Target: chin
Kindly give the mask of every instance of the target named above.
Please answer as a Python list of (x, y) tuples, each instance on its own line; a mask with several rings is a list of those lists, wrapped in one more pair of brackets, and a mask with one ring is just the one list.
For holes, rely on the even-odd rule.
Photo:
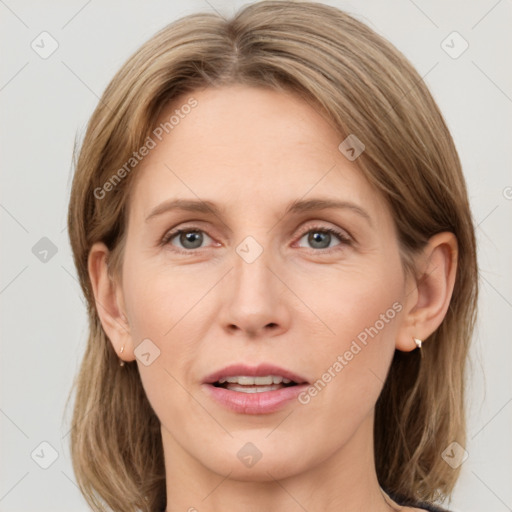
[(224, 477), (228, 475), (231, 480), (247, 482), (264, 482), (285, 479), (306, 471), (308, 467), (314, 465), (314, 461), (308, 461), (301, 450), (302, 443), (297, 441), (294, 446), (300, 448), (291, 451), (280, 449), (268, 442), (263, 441), (254, 443), (237, 441), (235, 450), (230, 447), (212, 456), (209, 460), (200, 461), (212, 471)]

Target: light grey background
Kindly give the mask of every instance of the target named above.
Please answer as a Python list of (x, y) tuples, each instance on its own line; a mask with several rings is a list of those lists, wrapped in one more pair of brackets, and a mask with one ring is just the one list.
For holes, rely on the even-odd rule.
[[(0, 511), (84, 511), (88, 509), (76, 486), (68, 449), (71, 408), (64, 416), (64, 403), (84, 350), (87, 330), (85, 311), (76, 277), (66, 227), (66, 213), (71, 180), (71, 153), (76, 132), (82, 134), (99, 97), (117, 69), (138, 46), (171, 20), (193, 12), (217, 10), (227, 16), (245, 2), (202, 1), (50, 1), (0, 0), (1, 191), (0, 195), (1, 251), (0, 300), (2, 314), (0, 431), (1, 435)], [(468, 456), (450, 509), (463, 512), (499, 512), (512, 510), (512, 385), (510, 375), (512, 349), (509, 322), (512, 312), (511, 245), (512, 207), (511, 136), (512, 114), (512, 76), (510, 62), (512, 7), (510, 0), (447, 1), (373, 0), (364, 2), (328, 1), (362, 20), (391, 41), (411, 60), (433, 93), (452, 132), (462, 160), (477, 228), (481, 274), (480, 319), (471, 354), (473, 369), (468, 389), (469, 429)], [(40, 32), (47, 31), (60, 46), (45, 60), (30, 47), (33, 40), (43, 52), (51, 49), (49, 38), (41, 42)], [(57, 247), (56, 255), (44, 254), (36, 244), (45, 236)], [(453, 58), (464, 42), (451, 32), (457, 31), (470, 46), (457, 58)], [(59, 456), (46, 470), (39, 466), (52, 462), (52, 449), (41, 442), (49, 443)]]

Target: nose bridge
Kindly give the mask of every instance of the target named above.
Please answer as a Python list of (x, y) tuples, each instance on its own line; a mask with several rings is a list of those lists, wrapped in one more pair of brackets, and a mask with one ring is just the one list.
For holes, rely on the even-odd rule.
[(261, 293), (265, 294), (267, 300), (271, 300), (273, 283), (271, 283), (272, 274), (268, 268), (271, 264), (272, 257), (268, 242), (265, 247), (261, 244), (252, 236), (248, 236), (235, 248), (234, 265), (234, 271), (235, 289), (239, 302), (246, 300), (258, 298)]
[(225, 305), (225, 322), (232, 330), (235, 326), (252, 334), (257, 333), (269, 326), (274, 329), (278, 326), (284, 327), (287, 322), (286, 308), (282, 301), (281, 290), (282, 285), (270, 269), (278, 264), (270, 249), (269, 236), (266, 240), (265, 246), (261, 244), (252, 236), (248, 236), (235, 247), (233, 259), (233, 269), (231, 273), (232, 291), (230, 298)]

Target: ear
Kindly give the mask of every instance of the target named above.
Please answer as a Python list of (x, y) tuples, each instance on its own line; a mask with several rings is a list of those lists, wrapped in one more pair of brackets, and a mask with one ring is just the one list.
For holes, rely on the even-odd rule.
[(416, 348), (414, 338), (425, 340), (438, 328), (445, 316), (449, 306), (453, 291), (457, 269), (458, 253), (457, 239), (452, 232), (442, 232), (431, 237), (422, 252), (414, 259), (418, 271), (416, 277), (408, 279), (404, 311), (404, 320), (400, 328), (396, 342), (396, 349), (403, 351), (411, 351)]
[[(109, 250), (103, 242), (97, 242), (90, 249), (88, 259), (88, 270), (93, 290), (97, 312), (104, 330), (119, 358), (125, 361), (131, 361), (135, 360), (133, 343), (130, 331), (130, 326), (126, 315), (121, 285), (114, 280), (109, 274), (108, 264)], [(122, 347), (124, 347), (122, 354), (120, 352)]]

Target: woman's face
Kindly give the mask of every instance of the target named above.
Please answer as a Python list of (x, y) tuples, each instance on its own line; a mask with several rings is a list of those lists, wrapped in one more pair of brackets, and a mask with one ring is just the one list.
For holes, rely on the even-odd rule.
[[(161, 423), (167, 463), (190, 462), (231, 478), (261, 480), (286, 477), (328, 461), (335, 453), (371, 453), (374, 407), (389, 368), (403, 320), (407, 292), (393, 220), (386, 204), (355, 166), (338, 147), (343, 140), (315, 109), (296, 97), (262, 89), (234, 86), (193, 92), (164, 111), (159, 122), (166, 123), (177, 108), (182, 115), (161, 141), (153, 135), (155, 146), (133, 172), (138, 173), (131, 201), (122, 276), (122, 297), (143, 385), (151, 404)], [(179, 109), (192, 97), (198, 102), (194, 108)], [(186, 201), (182, 207), (164, 208), (177, 200)], [(246, 377), (227, 384), (221, 380), (235, 376)], [(323, 207), (320, 201), (339, 202), (339, 206)]]

